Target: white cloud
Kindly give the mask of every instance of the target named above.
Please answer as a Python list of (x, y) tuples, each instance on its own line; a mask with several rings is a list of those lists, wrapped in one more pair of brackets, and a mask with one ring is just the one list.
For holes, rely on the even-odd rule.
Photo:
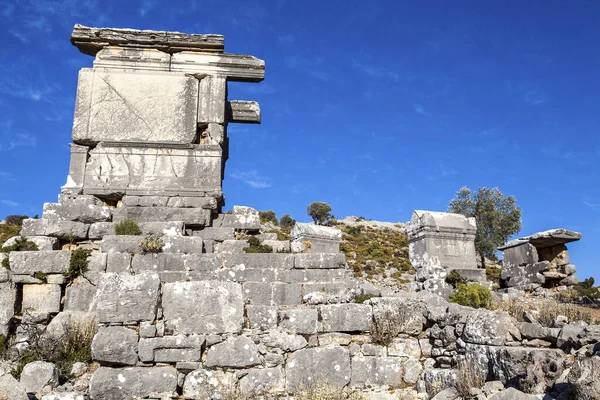
[(14, 124), (12, 120), (7, 120), (0, 123), (0, 151), (4, 150), (8, 151), (13, 149), (17, 147), (26, 146), (32, 146), (32, 147), (36, 145), (36, 140), (33, 136), (28, 133), (15, 130), (13, 126)]
[(233, 179), (240, 180), (246, 184), (254, 188), (261, 189), (267, 188), (271, 187), (270, 178), (261, 176), (259, 176), (256, 170), (252, 170), (244, 172), (235, 172), (230, 175)]
[(414, 104), (414, 108), (415, 112), (420, 113), (418, 114), (429, 116), (429, 115), (425, 110), (423, 106), (419, 104)]
[(9, 200), (0, 199), (0, 204), (10, 207), (15, 207), (19, 206), (19, 203)]

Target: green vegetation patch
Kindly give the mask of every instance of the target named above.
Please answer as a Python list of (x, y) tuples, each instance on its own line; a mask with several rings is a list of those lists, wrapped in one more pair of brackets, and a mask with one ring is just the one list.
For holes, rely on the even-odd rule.
[(115, 235), (141, 235), (142, 232), (139, 225), (136, 221), (126, 219), (114, 225)]
[(456, 292), (450, 297), (449, 301), (458, 304), (474, 308), (490, 308), (492, 301), (492, 292), (487, 288), (475, 283), (466, 284), (462, 283), (458, 283)]

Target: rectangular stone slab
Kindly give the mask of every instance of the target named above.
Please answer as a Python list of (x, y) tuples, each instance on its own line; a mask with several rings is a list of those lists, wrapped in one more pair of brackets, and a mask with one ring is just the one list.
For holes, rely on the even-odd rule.
[(114, 146), (105, 143), (91, 150), (85, 173), (84, 193), (88, 194), (105, 195), (116, 193), (123, 193), (129, 195), (155, 195), (191, 196), (221, 190), (222, 174), (222, 153), (219, 146), (191, 146), (187, 148), (171, 147), (153, 148), (138, 146)]
[(95, 69), (105, 68), (116, 69), (133, 69), (138, 71), (142, 70), (165, 71), (169, 71), (170, 65), (170, 54), (155, 49), (143, 48), (139, 48), (112, 46), (108, 46), (97, 52), (93, 65)]
[(196, 135), (196, 121), (198, 102), (198, 80), (194, 77), (166, 72), (152, 72), (81, 69), (79, 73), (79, 77), (72, 135), (73, 141), (78, 144), (95, 144), (102, 141), (180, 143), (192, 143)]
[(226, 107), (227, 117), (227, 122), (240, 123), (261, 123), (261, 115), (259, 103), (255, 101), (251, 101), (233, 100), (228, 102)]
[(82, 53), (94, 56), (99, 51), (107, 45), (115, 45), (135, 47), (144, 47), (156, 49), (169, 53), (185, 50), (209, 52), (223, 52), (224, 46), (224, 36), (216, 34), (189, 34), (177, 32), (108, 28), (101, 28), (89, 27), (78, 24), (76, 24), (71, 35), (71, 43), (79, 49)]
[(259, 82), (264, 80), (265, 65), (265, 61), (249, 55), (229, 54), (213, 54), (189, 52), (179, 52), (171, 56), (171, 72), (182, 72), (188, 74), (195, 74), (199, 76), (212, 75), (219, 75), (226, 76), (228, 81), (253, 82)]

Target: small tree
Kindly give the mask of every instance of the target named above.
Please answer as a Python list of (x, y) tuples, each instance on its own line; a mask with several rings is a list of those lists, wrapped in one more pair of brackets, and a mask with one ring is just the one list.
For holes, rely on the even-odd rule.
[(493, 258), (497, 247), (503, 244), (514, 234), (518, 233), (521, 228), (521, 209), (516, 204), (516, 199), (512, 196), (504, 197), (498, 188), (490, 188), (482, 187), (473, 193), (469, 188), (463, 187), (457, 192), (456, 197), (450, 201), (449, 212), (458, 213), (476, 219), (477, 228), (475, 240), (475, 248), (481, 259), (481, 267), (485, 269), (485, 257)]
[(262, 224), (271, 222), (275, 225), (278, 225), (278, 221), (275, 212), (271, 210), (266, 210), (268, 211), (259, 211), (259, 215), (260, 221)]
[(307, 208), (307, 212), (309, 216), (311, 216), (315, 224), (323, 224), (332, 218), (332, 215), (329, 213), (333, 210), (330, 205), (324, 202), (312, 202)]
[(280, 219), (279, 223), (280, 227), (285, 228), (286, 228), (290, 227), (294, 225), (296, 221), (288, 214), (284, 214)]
[(25, 215), (10, 215), (6, 217), (6, 223), (10, 225), (17, 226), (22, 226), (23, 219), (24, 220), (29, 218), (29, 217)]

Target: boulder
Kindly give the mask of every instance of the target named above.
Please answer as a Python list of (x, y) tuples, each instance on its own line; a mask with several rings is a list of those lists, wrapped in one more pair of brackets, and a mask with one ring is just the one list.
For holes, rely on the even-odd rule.
[(598, 394), (600, 394), (600, 357), (596, 356), (589, 357), (576, 359), (568, 375), (568, 381), (574, 394), (576, 399), (587, 400), (597, 399)]
[(160, 284), (160, 277), (156, 274), (143, 272), (136, 275), (131, 275), (127, 273), (115, 274), (117, 273), (106, 273), (102, 278), (99, 283), (97, 291), (97, 310), (99, 322), (120, 323), (143, 321), (153, 321), (156, 315), (156, 311), (158, 304)]
[(0, 376), (0, 399), (13, 400), (29, 400), (25, 387), (20, 383), (10, 374), (7, 374)]
[(46, 386), (56, 387), (59, 383), (59, 372), (55, 365), (52, 363), (41, 361), (36, 361), (27, 364), (23, 369), (20, 378), (20, 382), (28, 393), (37, 393)]
[[(7, 336), (9, 332), (9, 328), (10, 322), (14, 315), (14, 310), (16, 298), (16, 288), (9, 282), (0, 283), (0, 335)], [(0, 265), (0, 269), (2, 268)]]
[(384, 386), (388, 388), (398, 388), (402, 383), (402, 369), (403, 365), (402, 358), (394, 357), (359, 356), (351, 358), (351, 381), (350, 385), (356, 387), (362, 387), (375, 385), (380, 386)]
[(239, 381), (239, 390), (242, 395), (253, 396), (268, 393), (274, 393), (283, 392), (284, 386), (283, 372), (281, 367), (274, 367), (276, 368), (253, 369), (249, 370)]
[(511, 341), (516, 340), (520, 340), (521, 336), (515, 319), (505, 312), (491, 312), (487, 310), (482, 310), (468, 317), (462, 335), (462, 339), (467, 343), (498, 346), (502, 346)]
[(524, 393), (514, 388), (508, 388), (492, 396), (489, 400), (538, 400), (539, 398), (538, 396)]
[(351, 304), (344, 304), (324, 305), (319, 307), (324, 332), (367, 332), (371, 329), (372, 315), (371, 306), (366, 304)]

